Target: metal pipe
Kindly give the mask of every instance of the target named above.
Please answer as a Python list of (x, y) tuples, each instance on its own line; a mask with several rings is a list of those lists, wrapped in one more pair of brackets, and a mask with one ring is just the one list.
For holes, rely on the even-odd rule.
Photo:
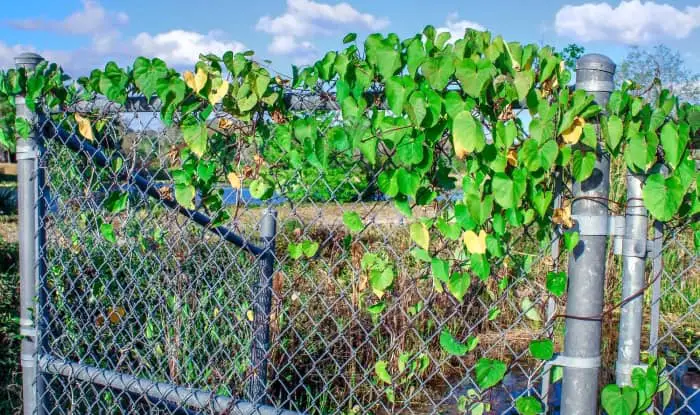
[(657, 356), (660, 314), (661, 283), (663, 268), (662, 258), (663, 240), (663, 223), (659, 221), (654, 221), (654, 230), (651, 254), (652, 264), (652, 290), (651, 307), (650, 330), (650, 340), (649, 351), (651, 356)]
[(259, 258), (260, 275), (253, 293), (253, 339), (251, 347), (251, 374), (248, 384), (248, 399), (255, 404), (266, 404), (268, 354), (270, 347), (270, 319), (272, 295), (272, 279), (274, 271), (275, 253), (275, 243), (277, 214), (275, 210), (268, 208), (261, 219), (261, 236), (265, 249)]
[[(25, 138), (18, 137), (16, 148), (17, 168), (19, 263), (20, 283), (20, 318), (21, 352), (23, 406), (25, 415), (42, 413), (41, 406), (36, 403), (41, 397), (42, 387), (37, 370), (38, 339), (36, 326), (37, 308), (36, 304), (38, 251), (37, 246), (37, 194), (37, 160), (39, 152), (37, 142), (36, 115), (27, 107), (25, 97), (19, 95), (15, 100), (17, 118), (26, 119), (31, 127), (29, 136)], [(40, 56), (32, 53), (25, 53), (15, 58), (16, 67), (31, 71), (44, 59)]]
[[(568, 271), (569, 276), (568, 297), (566, 308), (566, 330), (563, 356), (574, 361), (578, 359), (591, 360), (599, 359), (601, 343), (601, 321), (595, 317), (602, 314), (607, 247), (607, 235), (581, 235), (579, 242), (570, 255)], [(597, 415), (599, 363), (592, 367), (577, 367), (570, 365), (564, 367), (563, 376), (561, 414), (566, 415)], [(610, 166), (609, 156), (602, 151), (602, 147), (599, 143), (598, 156), (591, 177), (581, 183), (577, 182), (573, 183), (574, 198), (572, 205), (572, 215), (603, 216), (606, 223), (608, 216), (609, 174)], [(607, 57), (595, 54), (588, 54), (578, 60), (576, 71), (576, 88), (592, 93), (597, 104), (605, 106), (613, 89), (614, 63)]]
[[(121, 104), (111, 101), (105, 97), (99, 95), (93, 99), (88, 101), (83, 100), (73, 103), (66, 108), (62, 108), (58, 113), (72, 112), (89, 113), (97, 111), (101, 114), (134, 113), (156, 113), (161, 111), (163, 107), (160, 99), (155, 96), (149, 99), (144, 96), (130, 96)], [(319, 94), (297, 89), (286, 89), (282, 92), (285, 105), (293, 111), (340, 111), (340, 106), (334, 93), (327, 93)], [(365, 97), (368, 102), (374, 102), (377, 97), (383, 95), (383, 91), (377, 92), (366, 92)], [(519, 103), (513, 103), (513, 109), (527, 109)], [(213, 110), (220, 111), (222, 106), (217, 104)], [(382, 102), (382, 106), (387, 105)]]
[(162, 400), (189, 407), (218, 413), (254, 415), (299, 415), (299, 412), (290, 411), (239, 401), (233, 398), (220, 396), (204, 390), (183, 387), (167, 383), (153, 381), (114, 371), (94, 367), (43, 355), (39, 362), (41, 370), (48, 373), (95, 384), (144, 396), (154, 400)]
[[(210, 227), (212, 220), (208, 216), (197, 211), (187, 209), (173, 200), (164, 197), (151, 179), (136, 173), (127, 177), (144, 193), (162, 202), (165, 206), (178, 212), (213, 233), (256, 256), (261, 255), (265, 249), (255, 245), (223, 226)], [(41, 120), (47, 130), (45, 135), (56, 139), (68, 148), (91, 159), (97, 165), (103, 168), (111, 165), (111, 161), (103, 152), (84, 140), (79, 139), (75, 135), (56, 127), (46, 119)], [(124, 168), (119, 174), (119, 178), (127, 178), (126, 171)]]
[(622, 286), (622, 298), (626, 299), (636, 295), (636, 297), (622, 305), (619, 326), (618, 350), (616, 366), (616, 383), (621, 386), (631, 384), (631, 373), (634, 367), (640, 363), (640, 356), (641, 329), (643, 316), (643, 290), (645, 283), (645, 267), (647, 252), (647, 236), (648, 228), (647, 212), (642, 199), (642, 177), (628, 172), (627, 177), (627, 204), (625, 216), (625, 234), (622, 244), (623, 267)]

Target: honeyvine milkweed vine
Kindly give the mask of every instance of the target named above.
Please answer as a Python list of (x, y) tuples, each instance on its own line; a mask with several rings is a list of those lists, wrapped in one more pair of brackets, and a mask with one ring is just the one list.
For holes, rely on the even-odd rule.
[[(468, 30), (460, 40), (427, 26), (419, 35), (402, 40), (396, 35), (371, 34), (361, 45), (354, 33), (344, 37), (345, 49), (328, 52), (316, 63), (302, 69), (294, 67), (292, 80), (274, 76), (252, 58), (253, 52), (202, 55), (193, 70), (180, 74), (161, 60), (139, 57), (128, 69), (111, 62), (72, 83), (56, 64), (41, 63), (34, 72), (10, 69), (0, 75), (0, 145), (14, 147), (15, 136), (27, 137), (31, 127), (26, 119), (15, 117), (14, 97), (25, 94), (30, 109), (61, 109), (99, 94), (120, 105), (133, 93), (160, 99), (162, 122), (179, 127), (184, 141), (170, 168), (176, 202), (192, 210), (197, 193), (206, 209), (220, 212), (215, 222), (228, 220), (216, 183), (227, 180), (233, 188), (248, 188), (254, 198), (269, 199), (278, 189), (303, 189), (305, 177), (337, 171), (356, 174), (364, 189), (388, 197), (408, 219), (415, 259), (429, 263), (435, 291), (446, 291), (461, 302), (473, 277), (488, 281), (495, 266), (507, 266), (507, 256), (515, 237), (526, 231), (544, 247), (551, 243), (553, 225), (563, 228), (565, 246), (571, 251), (578, 241), (568, 208), (552, 208), (554, 171), (581, 182), (591, 176), (600, 150), (621, 158), (630, 170), (645, 176), (644, 203), (654, 218), (664, 222), (688, 219), (700, 212), (700, 190), (690, 147), (700, 128), (700, 106), (682, 102), (665, 90), (653, 104), (634, 95), (636, 86), (630, 83), (612, 94), (607, 108), (600, 108), (586, 92), (570, 90), (571, 73), (553, 48), (507, 42), (486, 32)], [(394, 265), (380, 254), (366, 254), (362, 261), (374, 299), (367, 310), (377, 315), (384, 310), (394, 278)], [(54, 119), (88, 140), (102, 142), (106, 121), (97, 113), (75, 113)], [(312, 113), (296, 111), (285, 95), (290, 90), (310, 92), (337, 101), (337, 110), (322, 109)], [(505, 362), (483, 358), (476, 364), (474, 377), (482, 390), (498, 384), (508, 369)], [(650, 402), (647, 395), (630, 405), (629, 390), (605, 388), (603, 404), (611, 412), (611, 399), (621, 402), (612, 413), (632, 413)], [(445, 329), (438, 341), (447, 355), (462, 356), (478, 347), (478, 337), (458, 339)], [(394, 400), (393, 381), (400, 375), (383, 360), (374, 367), (378, 383), (386, 385), (386, 399)], [(314, 240), (290, 244), (291, 257), (309, 261), (320, 247)], [(533, 358), (552, 359), (552, 339), (540, 339), (529, 345)], [(565, 293), (566, 274), (549, 273), (546, 287), (553, 296)], [(342, 219), (352, 236), (365, 228), (361, 215), (348, 211)], [(542, 412), (542, 404), (532, 396), (515, 403), (521, 414)], [(433, 216), (415, 216), (414, 206), (441, 205)], [(112, 214), (125, 208), (118, 193), (107, 207)], [(104, 236), (114, 241), (114, 230), (105, 225)], [(529, 112), (529, 126), (518, 116), (521, 111)], [(471, 411), (485, 410), (482, 403), (476, 402)], [(439, 197), (459, 190), (458, 197)], [(425, 370), (419, 363), (412, 371)]]

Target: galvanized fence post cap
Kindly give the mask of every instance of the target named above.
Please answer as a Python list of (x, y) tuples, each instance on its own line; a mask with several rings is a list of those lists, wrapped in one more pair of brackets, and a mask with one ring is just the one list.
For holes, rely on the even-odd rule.
[(30, 52), (26, 52), (21, 54), (14, 58), (16, 68), (22, 67), (27, 68), (33, 68), (37, 66), (41, 62), (45, 59), (38, 54)]
[(598, 54), (586, 54), (577, 60), (576, 65), (576, 71), (584, 70), (597, 71), (601, 71), (610, 73), (611, 75), (614, 74), (616, 67), (615, 63), (608, 57), (604, 55)]
[(587, 54), (577, 60), (576, 69), (576, 88), (584, 90), (588, 92), (611, 92), (615, 89), (613, 80), (616, 66), (612, 60), (606, 56), (598, 54)]

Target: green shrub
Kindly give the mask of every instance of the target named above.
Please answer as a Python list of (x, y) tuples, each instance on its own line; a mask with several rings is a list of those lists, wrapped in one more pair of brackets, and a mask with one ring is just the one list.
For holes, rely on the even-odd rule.
[(14, 243), (8, 243), (0, 240), (0, 414), (13, 413), (20, 409), (21, 397), (21, 384), (19, 364), (20, 342), (18, 337), (19, 281), (17, 265), (18, 245)]

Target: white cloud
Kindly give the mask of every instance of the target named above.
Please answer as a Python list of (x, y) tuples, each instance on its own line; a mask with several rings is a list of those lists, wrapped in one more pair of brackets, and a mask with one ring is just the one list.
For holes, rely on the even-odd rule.
[(486, 30), (486, 28), (480, 24), (472, 21), (466, 20), (458, 20), (459, 18), (458, 14), (455, 12), (449, 14), (445, 23), (445, 26), (436, 29), (438, 33), (445, 32), (449, 32), (452, 36), (451, 40), (456, 40), (464, 37), (465, 33), (467, 29), (472, 29), (482, 31)]
[(200, 54), (212, 53), (216, 55), (221, 55), (227, 51), (240, 52), (246, 49), (241, 42), (219, 39), (219, 32), (211, 32), (207, 34), (181, 30), (174, 30), (154, 35), (146, 33), (140, 33), (131, 41), (138, 53), (142, 55), (161, 58), (171, 65), (183, 65), (196, 63)]
[[(83, 0), (83, 8), (62, 19), (53, 20), (45, 19), (27, 19), (9, 22), (11, 26), (25, 30), (42, 31), (50, 31), (86, 37), (91, 41), (85, 47), (69, 50), (44, 50), (38, 52), (45, 58), (62, 65), (67, 72), (76, 76), (85, 74), (86, 70), (102, 66), (109, 60), (115, 60), (121, 64), (131, 64), (137, 55), (162, 58), (170, 65), (178, 67), (194, 64), (201, 53), (212, 53), (220, 55), (229, 50), (236, 52), (244, 50), (245, 46), (240, 42), (228, 39), (219, 31), (204, 33), (176, 29), (165, 32), (152, 34), (143, 32), (133, 37), (125, 37), (118, 28), (129, 22), (128, 14), (106, 10), (95, 0)], [(14, 65), (13, 58), (22, 52), (37, 50), (30, 45), (8, 45), (0, 42), (0, 67), (9, 67)]]
[(682, 10), (667, 4), (659, 4), (652, 1), (643, 2), (639, 0), (621, 1), (615, 8), (607, 3), (586, 3), (578, 6), (566, 5), (557, 12), (555, 19), (556, 34), (569, 36), (581, 41), (597, 41), (601, 40), (617, 42), (630, 45), (648, 44), (663, 38), (685, 38), (695, 29), (700, 26), (700, 6), (694, 7), (689, 6)]
[(14, 58), (21, 53), (26, 52), (34, 52), (34, 48), (29, 46), (19, 45), (8, 45), (0, 41), (0, 68), (7, 68), (14, 67)]
[(310, 41), (300, 41), (293, 36), (278, 35), (280, 36), (274, 36), (269, 48), (270, 53), (281, 55), (293, 55), (295, 58), (295, 63), (299, 65), (310, 63), (316, 55), (317, 49)]
[(256, 30), (274, 35), (269, 48), (270, 53), (281, 55), (310, 56), (315, 49), (310, 40), (312, 36), (337, 34), (344, 30), (356, 30), (361, 29), (380, 30), (388, 26), (389, 22), (386, 18), (379, 18), (367, 13), (362, 13), (345, 2), (334, 5), (316, 2), (312, 0), (287, 0), (287, 8), (283, 14), (275, 17), (267, 16), (261, 17), (256, 25)]
[(94, 0), (82, 0), (83, 8), (71, 14), (60, 20), (39, 18), (16, 20), (9, 22), (10, 26), (21, 29), (28, 30), (33, 30), (52, 31), (76, 35), (81, 35), (101, 33), (113, 30), (115, 26), (126, 25), (130, 19), (125, 12), (112, 12), (107, 10)]

